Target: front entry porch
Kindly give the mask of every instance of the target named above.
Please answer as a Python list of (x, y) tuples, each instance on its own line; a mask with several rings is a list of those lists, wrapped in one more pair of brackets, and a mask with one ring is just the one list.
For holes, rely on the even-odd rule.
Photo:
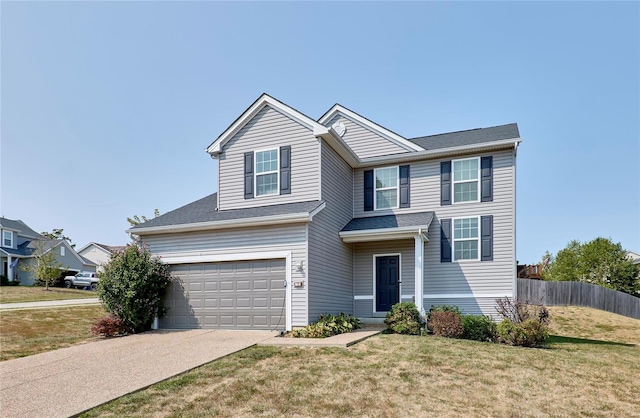
[(433, 217), (433, 211), (415, 214), (395, 215), (353, 219), (340, 233), (343, 242), (352, 244), (354, 269), (354, 315), (370, 322), (384, 318), (393, 305), (399, 302), (414, 302), (420, 312), (424, 312), (423, 302), (424, 272), (424, 246), (428, 240), (427, 233)]

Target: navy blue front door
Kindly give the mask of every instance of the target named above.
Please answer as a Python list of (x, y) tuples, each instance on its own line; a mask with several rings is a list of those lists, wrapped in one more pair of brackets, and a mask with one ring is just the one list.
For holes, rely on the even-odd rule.
[(393, 305), (399, 302), (399, 293), (400, 275), (399, 256), (382, 256), (376, 258), (376, 312), (384, 312), (389, 311)]

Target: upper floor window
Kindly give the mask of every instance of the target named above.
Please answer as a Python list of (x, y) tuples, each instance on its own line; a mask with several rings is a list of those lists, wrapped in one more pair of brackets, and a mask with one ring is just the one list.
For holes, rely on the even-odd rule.
[(3, 242), (3, 246), (8, 247), (13, 247), (13, 233), (10, 231), (3, 231), (3, 236), (2, 234)]
[(453, 160), (453, 203), (470, 202), (479, 202), (478, 192), (479, 190), (480, 166), (480, 159), (477, 157), (464, 159)]
[(383, 209), (398, 208), (399, 190), (399, 166), (386, 168), (375, 169), (375, 210)]
[(470, 218), (461, 218), (453, 220), (453, 246), (454, 260), (479, 260), (479, 221), (478, 217), (474, 217)]
[(271, 149), (273, 150), (261, 151), (255, 151), (255, 162), (256, 166), (255, 173), (256, 196), (275, 194), (278, 194), (278, 149)]

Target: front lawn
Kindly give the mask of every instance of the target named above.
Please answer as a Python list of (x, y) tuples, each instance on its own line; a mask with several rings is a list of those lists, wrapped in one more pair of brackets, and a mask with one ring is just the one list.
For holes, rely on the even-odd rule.
[(100, 306), (93, 305), (89, 306), (65, 307), (39, 309), (0, 311), (0, 360), (6, 360), (26, 356), (69, 346), (96, 338), (90, 332), (91, 326), (96, 319), (105, 315), (105, 310)]
[(51, 288), (47, 292), (44, 287), (10, 286), (0, 286), (0, 303), (7, 303), (28, 302), (73, 299), (93, 298), (97, 297), (97, 292), (82, 290), (59, 288)]
[(383, 335), (371, 338), (348, 349), (314, 349), (253, 347), (89, 411), (84, 416), (344, 416), (449, 416), (510, 417), (543, 416), (638, 416), (640, 361), (640, 321), (585, 308), (550, 308), (553, 335), (548, 349), (533, 349), (434, 337)]

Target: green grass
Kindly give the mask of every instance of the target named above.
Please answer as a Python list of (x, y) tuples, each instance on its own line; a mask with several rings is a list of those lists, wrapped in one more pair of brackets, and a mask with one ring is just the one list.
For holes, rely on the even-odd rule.
[(97, 297), (96, 292), (83, 290), (56, 288), (51, 288), (47, 292), (44, 287), (10, 286), (2, 286), (0, 289), (0, 303), (8, 303), (27, 302), (44, 301), (59, 300), (74, 299), (93, 298)]
[(101, 306), (92, 305), (90, 306), (63, 307), (39, 309), (0, 311), (0, 360), (6, 360), (14, 358), (27, 356), (68, 346), (96, 339), (90, 332), (91, 326), (96, 319), (107, 314)]
[(547, 349), (531, 349), (460, 340), (387, 334), (376, 336), (347, 349), (317, 349), (253, 347), (89, 411), (84, 416), (129, 416), (188, 417), (211, 416), (369, 416), (373, 417), (412, 416), (477, 416), (481, 417), (586, 416), (603, 417), (638, 416), (640, 392), (637, 379), (640, 374), (640, 321), (583, 308), (551, 308), (553, 335)]

